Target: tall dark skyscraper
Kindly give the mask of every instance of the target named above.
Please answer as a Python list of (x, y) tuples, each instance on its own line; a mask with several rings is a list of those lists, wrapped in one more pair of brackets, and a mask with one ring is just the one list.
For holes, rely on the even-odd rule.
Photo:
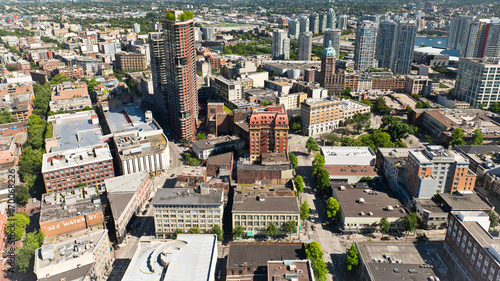
[(412, 54), (414, 49), (415, 38), (417, 29), (416, 22), (412, 21), (401, 21), (397, 22), (386, 20), (382, 20), (379, 25), (376, 43), (375, 59), (377, 59), (379, 67), (390, 68), (394, 74), (408, 74), (411, 69)]
[(380, 67), (386, 68), (390, 68), (392, 63), (392, 53), (395, 47), (394, 45), (395, 41), (396, 34), (397, 35), (396, 31), (397, 23), (391, 20), (384, 20), (379, 23), (379, 29), (377, 35), (376, 46), (375, 59), (377, 59)]
[(166, 77), (164, 44), (163, 33), (161, 32), (149, 32), (149, 37), (151, 68), (153, 84), (154, 92), (154, 99), (156, 108), (162, 112), (167, 117), (167, 103), (166, 88), (167, 82)]
[(180, 11), (167, 11), (167, 17), (162, 21), (164, 36), (165, 58), (167, 85), (167, 100), (170, 125), (180, 139), (193, 140), (196, 132), (198, 115), (198, 98), (196, 72), (195, 50), (194, 27), (194, 20)]

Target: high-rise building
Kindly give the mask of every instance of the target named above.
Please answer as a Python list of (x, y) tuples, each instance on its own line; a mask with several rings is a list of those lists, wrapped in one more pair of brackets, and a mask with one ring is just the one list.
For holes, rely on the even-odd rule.
[(327, 26), (327, 14), (323, 13), (319, 15), (319, 32), (322, 33), (326, 30)]
[(339, 15), (338, 22), (338, 28), (341, 30), (345, 30), (348, 26), (348, 22), (347, 15), (341, 15), (340, 17)]
[(397, 48), (393, 48), (393, 59), (392, 63), (390, 67), (395, 75), (402, 75), (410, 73), (416, 34), (417, 30), (416, 22), (412, 21), (399, 21), (397, 25), (397, 33), (394, 45)]
[(377, 33), (375, 57), (378, 61), (378, 66), (384, 68), (390, 68), (392, 64), (393, 58), (392, 54), (395, 48), (395, 38), (397, 35), (397, 31), (396, 33), (397, 26), (396, 22), (391, 20), (387, 21), (383, 21), (379, 24), (379, 28)]
[(309, 17), (305, 16), (301, 18), (300, 23), (300, 33), (302, 33), (310, 31), (310, 22)]
[(469, 161), (463, 156), (455, 151), (445, 149), (441, 146), (435, 145), (429, 145), (423, 150), (413, 150), (409, 152), (409, 156), (405, 168), (404, 186), (414, 198), (431, 198), (437, 193), (469, 192), (474, 190), (476, 176), (473, 172), (469, 170)]
[(469, 24), (466, 30), (464, 30), (465, 36), (460, 49), (460, 57), (470, 58), (479, 57), (481, 50), (479, 50), (479, 46), (481, 42), (481, 37), (482, 29), (487, 28), (487, 23), (483, 21), (476, 21)]
[(290, 38), (296, 39), (300, 33), (301, 24), (299, 19), (294, 19), (290, 21), (289, 26), (288, 32), (290, 36)]
[(312, 39), (313, 37), (311, 32), (304, 32), (306, 33), (302, 33), (299, 35), (298, 48), (298, 60), (307, 60), (307, 61), (311, 60), (312, 44)]
[(310, 27), (309, 31), (310, 31), (314, 34), (320, 33), (319, 32), (319, 15), (315, 13), (311, 14), (310, 14), (309, 18), (310, 22)]
[(175, 18), (174, 20), (168, 19), (163, 20), (163, 27), (165, 47), (165, 54), (167, 83), (168, 107), (170, 126), (180, 139), (192, 140), (195, 136), (197, 126), (198, 114), (198, 97), (194, 37), (194, 19), (178, 20), (182, 11), (171, 11)]
[(329, 29), (334, 29), (336, 26), (336, 17), (335, 10), (333, 8), (329, 8), (327, 12), (327, 19), (326, 28)]
[(333, 97), (326, 99), (307, 99), (302, 102), (300, 110), (303, 134), (310, 136), (323, 133), (328, 133), (337, 128), (339, 123), (342, 118), (340, 110), (340, 100)]
[(465, 31), (470, 23), (475, 18), (472, 16), (460, 16), (462, 17), (456, 19), (452, 19), (450, 24), (449, 33), (447, 41), (447, 48), (450, 49), (454, 49), (458, 50), (460, 49), (465, 36)]
[(282, 30), (277, 30), (273, 32), (272, 53), (272, 59), (275, 60), (288, 60), (289, 58), (290, 46), (290, 40), (287, 35), (287, 32)]
[(460, 58), (458, 66), (458, 71), (454, 95), (455, 95), (460, 99), (468, 102), (471, 106), (476, 107), (482, 104), (488, 107), (495, 102), (500, 102), (500, 74), (500, 58), (486, 58), (480, 58), (470, 59)]
[(250, 153), (250, 160), (256, 160), (262, 153), (273, 152), (287, 152), (288, 148), (288, 133), (289, 125), (287, 113), (283, 105), (273, 106), (262, 109), (256, 109), (251, 113), (249, 123)]
[(139, 33), (141, 30), (141, 26), (139, 25), (141, 24), (135, 23), (133, 25), (133, 32), (135, 33)]
[(335, 50), (337, 57), (340, 53), (341, 29), (327, 29), (324, 31), (323, 48), (329, 47), (328, 46), (330, 40), (332, 44), (332, 46)]
[(484, 48), (481, 48), (482, 52), (479, 57), (500, 57), (500, 19), (492, 19), (490, 23), (488, 24), (488, 28), (486, 29), (486, 33), (483, 37), (484, 44)]
[(365, 70), (374, 66), (375, 53), (376, 37), (377, 30), (378, 24), (374, 22), (368, 21), (364, 21), (358, 25), (356, 33), (355, 52), (354, 56), (355, 66), (355, 70)]
[(214, 38), (215, 28), (210, 26), (206, 26), (208, 27), (201, 27), (202, 36), (202, 40), (213, 40)]
[[(166, 78), (165, 62), (164, 49), (164, 44), (163, 33), (159, 32), (151, 32), (148, 36), (150, 48), (150, 60), (153, 84), (154, 88), (160, 90), (165, 89), (167, 81)], [(163, 103), (164, 105), (167, 103)]]
[(316, 80), (320, 85), (322, 87), (328, 90), (329, 93), (339, 93), (344, 87), (344, 74), (336, 74), (336, 59), (337, 55), (335, 50), (332, 46), (331, 40), (330, 42), (329, 40), (327, 48), (324, 48), (323, 50), (321, 62), (321, 71), (316, 74)]

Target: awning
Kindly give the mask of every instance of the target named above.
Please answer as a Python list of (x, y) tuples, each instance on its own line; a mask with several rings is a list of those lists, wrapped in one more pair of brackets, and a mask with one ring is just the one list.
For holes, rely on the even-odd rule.
[(254, 232), (248, 231), (247, 234), (248, 237), (253, 237), (254, 236), (253, 233)]

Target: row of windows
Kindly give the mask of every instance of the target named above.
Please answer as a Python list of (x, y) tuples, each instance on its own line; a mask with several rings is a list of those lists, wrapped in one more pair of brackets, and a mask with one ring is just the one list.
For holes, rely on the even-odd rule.
[(259, 219), (264, 221), (265, 220), (271, 221), (272, 220), (276, 221), (279, 220), (288, 220), (286, 221), (293, 220), (298, 220), (298, 216), (284, 215), (266, 215), (268, 216), (262, 215), (234, 215), (234, 219), (237, 220), (259, 220)]

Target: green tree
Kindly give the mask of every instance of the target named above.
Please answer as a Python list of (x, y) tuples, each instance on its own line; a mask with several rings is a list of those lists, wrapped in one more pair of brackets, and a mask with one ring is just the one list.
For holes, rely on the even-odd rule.
[(298, 157), (292, 153), (291, 152), (287, 155), (289, 155), (289, 160), (292, 165), (294, 169), (296, 169), (298, 165)]
[(278, 235), (278, 231), (279, 231), (277, 227), (274, 222), (270, 222), (267, 227), (266, 230), (266, 232), (267, 236), (272, 237), (276, 237)]
[(0, 111), (0, 124), (5, 124), (15, 122), (17, 121), (11, 114), (8, 110), (4, 109), (3, 109), (1, 110)]
[(340, 206), (338, 201), (335, 198), (331, 197), (326, 201), (327, 207), (327, 217), (330, 219), (335, 219), (339, 210)]
[(18, 240), (21, 239), (24, 233), (25, 227), (30, 224), (30, 220), (28, 215), (25, 213), (16, 213), (15, 215), (11, 216), (7, 219), (7, 223), (5, 228), (6, 232), (9, 236), (14, 238), (14, 240)]
[(308, 151), (310, 155), (311, 151), (316, 151), (320, 148), (319, 147), (315, 140), (311, 137), (309, 137), (306, 143), (306, 148)]
[(500, 103), (496, 102), (494, 102), (490, 104), (489, 111), (495, 112), (496, 113), (500, 111)]
[(472, 135), (471, 145), (482, 145), (483, 141), (483, 135), (480, 129), (478, 128), (476, 129), (475, 129)]
[(305, 200), (300, 206), (300, 217), (302, 221), (306, 220), (309, 216), (309, 206), (307, 202), (307, 200)]
[(200, 140), (205, 140), (206, 138), (206, 134), (203, 132), (198, 132), (197, 135), (197, 139)]
[(36, 230), (33, 232), (27, 233), (23, 241), (23, 246), (17, 250), (16, 263), (19, 267), (19, 272), (26, 273), (30, 265), (32, 259), (36, 251), (43, 243), (44, 236), (41, 231)]
[(302, 176), (299, 175), (298, 174), (294, 180), (294, 184), (297, 191), (297, 195), (304, 192), (304, 182)]
[(371, 107), (373, 106), (372, 102), (370, 100), (366, 99), (364, 100), (363, 100), (360, 102)]
[(178, 234), (185, 234), (185, 233), (184, 231), (180, 229), (176, 229), (174, 232), (173, 237), (173, 239), (177, 239)]
[(297, 131), (301, 130), (301, 121), (300, 116), (293, 116), (290, 120), (289, 124), (290, 126), (290, 130), (291, 130), (295, 132), (299, 132)]
[(289, 234), (298, 232), (297, 231), (297, 222), (295, 221), (286, 221), (284, 225), (284, 231)]
[(495, 228), (497, 225), (498, 227), (498, 222), (499, 218), (495, 211), (492, 211), (489, 213), (490, 227)]
[(464, 145), (466, 144), (464, 140), (461, 138), (465, 135), (462, 129), (460, 128), (456, 128), (452, 133), (452, 137), (450, 142), (453, 146), (458, 145)]
[(222, 241), (223, 239), (223, 233), (221, 227), (219, 225), (215, 224), (212, 229), (211, 232), (212, 234), (216, 234), (217, 238), (218, 241)]
[(326, 279), (326, 275), (328, 271), (324, 262), (323, 256), (323, 252), (319, 243), (315, 241), (313, 241), (313, 242), (305, 244), (305, 246), (306, 258), (310, 260), (311, 262), (311, 266), (313, 270), (314, 274), (316, 280), (321, 281), (325, 281)]
[(193, 226), (195, 227), (191, 227), (188, 231), (188, 234), (200, 234), (201, 232), (201, 231), (198, 226)]
[(359, 263), (358, 251), (354, 244), (352, 244), (350, 249), (347, 251), (345, 261), (346, 268), (348, 271), (352, 271)]
[(347, 87), (343, 90), (342, 95), (345, 96), (349, 96), (352, 90), (350, 87)]
[(238, 225), (233, 228), (232, 235), (233, 239), (235, 239), (243, 237), (246, 235), (245, 231), (243, 227), (244, 226)]
[(16, 186), (15, 189), (15, 194), (14, 194), (17, 201), (20, 205), (25, 205), (31, 197), (29, 193), (29, 191), (28, 187), (24, 186), (20, 185), (22, 186)]
[(431, 106), (429, 102), (427, 101), (423, 104), (423, 108), (427, 109), (431, 108)]
[(390, 228), (390, 224), (387, 219), (387, 217), (382, 217), (379, 223), (381, 231), (383, 235), (388, 233)]
[(417, 226), (418, 221), (417, 217), (415, 213), (407, 213), (403, 218), (403, 219), (402, 223), (403, 227), (407, 233), (413, 233), (415, 230)]
[(320, 171), (323, 169), (325, 162), (324, 156), (320, 154), (317, 154), (314, 159), (312, 163), (312, 174), (315, 175)]
[(381, 113), (388, 114), (393, 110), (388, 106), (387, 105), (385, 100), (384, 97), (379, 97), (376, 101), (375, 106), (374, 104), (374, 109), (379, 112)]
[(330, 184), (330, 176), (328, 171), (327, 171), (324, 167), (318, 175), (317, 180), (317, 188), (321, 190), (325, 191), (329, 188)]
[(273, 104), (273, 102), (271, 101), (261, 101), (260, 104), (262, 106), (268, 106)]
[(418, 101), (415, 106), (417, 107), (415, 108), (424, 108), (424, 104), (420, 101)]
[(395, 140), (399, 140), (405, 138), (410, 134), (414, 134), (416, 129), (412, 126), (411, 126), (406, 123), (404, 123), (398, 118), (400, 120), (396, 120), (389, 125), (388, 128), (388, 132), (392, 139)]
[(369, 182), (373, 181), (373, 178), (369, 176), (364, 176), (360, 178), (359, 181), (360, 182)]
[(355, 125), (355, 129), (358, 134), (361, 130), (369, 128), (371, 123), (370, 120), (370, 113), (357, 113), (353, 115), (352, 120), (354, 121)]
[(380, 128), (382, 129), (386, 128), (396, 122), (401, 121), (401, 118), (398, 117), (393, 115), (384, 115), (381, 120), (382, 122)]

